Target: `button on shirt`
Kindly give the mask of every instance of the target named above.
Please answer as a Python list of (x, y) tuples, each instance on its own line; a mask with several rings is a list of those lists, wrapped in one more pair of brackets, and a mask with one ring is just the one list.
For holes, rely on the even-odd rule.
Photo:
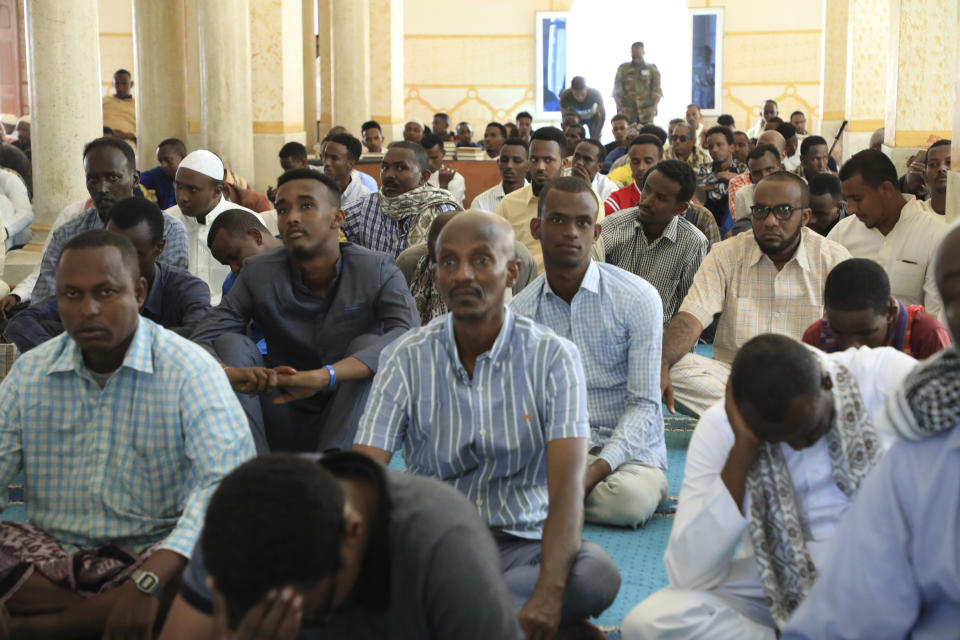
[[(340, 229), (349, 241), (363, 247), (386, 253), (396, 259), (402, 251), (408, 247), (408, 236), (411, 219), (395, 220), (386, 217), (381, 210), (379, 192), (375, 192), (350, 204), (345, 208), (346, 218)], [(443, 212), (456, 209), (453, 205), (442, 204), (429, 211), (419, 214), (435, 216)]]
[(714, 343), (714, 357), (722, 362), (731, 363), (738, 349), (751, 338), (764, 333), (778, 333), (799, 340), (808, 326), (821, 317), (823, 309), (823, 293), (827, 275), (837, 264), (851, 257), (845, 247), (822, 237), (804, 226), (801, 230), (799, 245), (793, 257), (778, 271), (769, 257), (763, 254), (752, 233), (743, 233), (714, 245), (703, 261), (679, 310), (693, 315), (703, 327), (708, 327), (716, 313), (721, 313)]
[(641, 277), (656, 287), (662, 302), (663, 327), (669, 324), (686, 295), (695, 274), (706, 254), (708, 246), (707, 238), (691, 223), (682, 217), (674, 216), (659, 237), (650, 244), (647, 240), (637, 207), (614, 213), (602, 221), (602, 234), (606, 261)]
[[(664, 563), (671, 587), (685, 589), (714, 589), (763, 600), (763, 594), (749, 531), (751, 495), (746, 493), (742, 509), (738, 508), (720, 476), (734, 442), (734, 435), (721, 401), (706, 411), (698, 422), (689, 446), (676, 519), (664, 557)], [(852, 501), (835, 484), (826, 437), (822, 438), (811, 447), (798, 451), (784, 443), (780, 445), (794, 488), (805, 539), (814, 564), (822, 568), (838, 523)], [(830, 358), (846, 367), (859, 387), (866, 411), (873, 417), (879, 412), (887, 395), (916, 365), (915, 360), (889, 347), (875, 349), (863, 348), (830, 354)], [(894, 442), (893, 434), (877, 429), (884, 450)], [(763, 616), (762, 610), (754, 615)]]
[(574, 343), (580, 351), (586, 376), (588, 408), (591, 427), (591, 446), (602, 446), (599, 456), (614, 469), (631, 460), (666, 470), (666, 453), (659, 390), (662, 329), (657, 321), (662, 315), (660, 298), (655, 289), (644, 280), (618, 267), (591, 261), (578, 291), (569, 304), (553, 292), (545, 274), (541, 275), (511, 301), (510, 309), (519, 315), (528, 317)]
[(850, 216), (838, 223), (831, 231), (827, 237), (847, 248), (852, 256), (859, 258), (869, 258), (879, 263), (889, 275), (892, 295), (908, 305), (923, 305), (927, 312), (942, 319), (943, 315), (942, 301), (937, 289), (934, 275), (933, 260), (946, 229), (944, 217), (925, 211), (920, 201), (910, 198), (901, 211), (899, 220), (890, 232), (885, 236), (876, 229), (869, 229), (855, 216)]
[[(141, 315), (185, 337), (189, 336), (197, 322), (210, 309), (210, 293), (207, 284), (184, 270), (157, 263), (154, 278), (140, 311)], [(45, 300), (34, 304), (19, 313), (10, 320), (5, 333), (17, 346), (20, 352), (24, 353), (56, 335), (46, 328), (44, 321), (60, 322), (60, 317), (57, 296), (51, 296)]]
[(472, 380), (461, 363), (454, 338), (453, 319), (449, 313), (404, 336), (384, 352), (355, 443), (391, 451), (404, 447), (404, 460), (409, 472), (435, 477), (450, 483), (474, 502), (488, 526), (525, 538), (540, 539), (548, 508), (546, 445), (551, 440), (565, 438), (589, 438), (586, 389), (579, 353), (572, 343), (508, 309), (500, 332), (491, 350), (477, 357)]
[(197, 218), (183, 215), (178, 205), (164, 211), (182, 221), (186, 229), (188, 241), (189, 272), (206, 282), (211, 292), (211, 303), (215, 305), (220, 302), (223, 282), (230, 272), (230, 267), (222, 264), (214, 258), (207, 244), (207, 238), (210, 227), (219, 214), (228, 210), (238, 209), (253, 214), (260, 222), (266, 226), (264, 220), (260, 214), (229, 201), (222, 197), (219, 202), (211, 211), (206, 214), (204, 224), (200, 224)]
[[(83, 232), (94, 229), (103, 229), (106, 225), (95, 207), (91, 207), (78, 216), (69, 220), (51, 233), (48, 245), (44, 251), (38, 279), (31, 295), (32, 301), (41, 301), (55, 294), (56, 289), (54, 272), (62, 250), (69, 240)], [(165, 212), (163, 237), (166, 242), (164, 249), (158, 257), (158, 261), (186, 270), (188, 263), (188, 241), (187, 232), (182, 222)]]
[(95, 548), (108, 542), (140, 551), (162, 540), (161, 546), (188, 558), (196, 541), (209, 495), (223, 476), (255, 453), (244, 413), (220, 366), (200, 347), (142, 317), (122, 364), (101, 389), (83, 362), (81, 350), (66, 332), (18, 358), (0, 388), (0, 480), (6, 485), (23, 469), (27, 518), (70, 550)]

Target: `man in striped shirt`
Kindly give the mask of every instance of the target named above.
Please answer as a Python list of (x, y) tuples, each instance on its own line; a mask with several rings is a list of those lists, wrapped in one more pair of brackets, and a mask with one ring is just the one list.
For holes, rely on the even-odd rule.
[[(539, 217), (534, 221), (533, 232), (543, 247), (545, 272), (512, 300), (510, 309), (548, 327), (576, 344), (582, 356), (586, 375), (591, 433), (585, 488), (585, 516), (588, 521), (634, 527), (644, 524), (667, 494), (666, 452), (659, 396), (659, 364), (662, 333), (662, 307), (658, 291), (642, 278), (615, 266), (591, 260), (591, 246), (601, 232), (597, 220), (600, 203), (586, 182), (576, 177), (563, 177), (547, 184), (540, 199)], [(674, 160), (685, 169), (693, 183), (692, 169)]]
[(386, 464), (401, 445), (409, 472), (441, 478), (467, 495), (490, 527), (498, 544), (507, 584), (515, 598), (520, 623), (528, 637), (553, 637), (559, 628), (597, 631), (584, 621), (610, 606), (619, 588), (619, 572), (610, 557), (597, 545), (581, 541), (587, 449), (590, 434), (583, 369), (576, 346), (543, 327), (504, 308), (504, 291), (516, 280), (519, 266), (514, 254), (514, 234), (509, 223), (497, 216), (467, 211), (454, 217), (442, 230), (437, 241), (437, 287), (451, 312), (418, 330), (411, 331), (384, 352), (354, 448)]

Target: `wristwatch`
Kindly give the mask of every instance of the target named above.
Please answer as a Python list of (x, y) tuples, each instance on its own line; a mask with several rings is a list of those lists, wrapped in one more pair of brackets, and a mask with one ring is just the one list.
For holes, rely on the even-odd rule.
[(131, 573), (130, 578), (139, 590), (144, 593), (155, 597), (159, 597), (163, 589), (158, 576), (152, 572), (140, 569), (136, 569)]

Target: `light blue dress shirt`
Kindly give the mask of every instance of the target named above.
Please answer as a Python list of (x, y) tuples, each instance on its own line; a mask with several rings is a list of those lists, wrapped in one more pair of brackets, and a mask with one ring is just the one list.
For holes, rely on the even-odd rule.
[(559, 335), (573, 342), (580, 352), (585, 370), (592, 446), (601, 448), (599, 455), (614, 470), (625, 462), (636, 461), (666, 470), (666, 451), (660, 399), (660, 370), (662, 339), (662, 303), (658, 291), (645, 280), (616, 266), (591, 261), (578, 291), (569, 305), (552, 291), (545, 273), (541, 275), (516, 296), (510, 303), (511, 310), (550, 328)]
[(492, 348), (477, 358), (471, 380), (459, 359), (451, 314), (442, 315), (424, 327), (410, 331), (382, 353), (378, 372), (355, 443), (393, 452), (402, 446), (408, 472), (439, 478), (451, 484), (473, 501), (489, 526), (520, 537), (540, 539), (548, 508), (546, 444), (553, 439), (589, 437), (585, 383), (579, 354), (573, 344), (527, 318), (506, 310), (503, 326)]
[[(140, 552), (154, 543), (188, 558), (199, 534), (208, 497), (223, 476), (255, 453), (245, 415), (219, 364), (200, 347), (140, 316), (135, 336), (120, 366), (101, 389), (85, 365), (80, 348), (66, 332), (19, 357), (0, 387), (0, 482), (4, 487), (23, 469), (27, 520), (58, 540), (68, 550), (96, 548), (109, 542)], [(6, 503), (6, 492), (0, 492), (0, 508)]]

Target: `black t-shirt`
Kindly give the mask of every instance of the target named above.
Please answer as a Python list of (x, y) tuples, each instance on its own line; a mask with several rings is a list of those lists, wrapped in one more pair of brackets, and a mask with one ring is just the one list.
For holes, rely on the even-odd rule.
[[(371, 532), (370, 550), (351, 601), (334, 613), (325, 627), (301, 630), (301, 640), (344, 638), (354, 640), (389, 638), (393, 640), (457, 640), (518, 639), (523, 636), (516, 618), (513, 600), (501, 576), (499, 555), (491, 535), (475, 509), (458, 491), (430, 478), (383, 470), (374, 461), (363, 458), (364, 473), (380, 477), (382, 525)], [(206, 584), (207, 574), (199, 541), (183, 577), (180, 594), (193, 608), (212, 615), (212, 596)], [(336, 475), (357, 472), (359, 454), (345, 453), (326, 456), (320, 462)]]
[(573, 94), (573, 90), (569, 88), (561, 92), (559, 98), (561, 107), (565, 109), (570, 109), (583, 119), (590, 119), (596, 115), (600, 105), (603, 105), (603, 98), (598, 90), (591, 88), (587, 88), (587, 93), (583, 101), (577, 101)]

